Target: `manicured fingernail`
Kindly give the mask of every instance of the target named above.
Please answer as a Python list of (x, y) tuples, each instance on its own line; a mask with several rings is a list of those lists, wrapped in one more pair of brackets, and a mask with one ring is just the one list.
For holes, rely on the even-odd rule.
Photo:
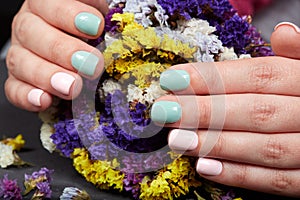
[(160, 84), (162, 89), (172, 91), (178, 91), (186, 89), (189, 86), (190, 82), (190, 77), (188, 73), (184, 70), (166, 70), (168, 71), (163, 72), (160, 77)]
[(84, 51), (78, 51), (73, 54), (71, 59), (72, 65), (72, 66), (80, 72), (89, 76), (93, 76), (95, 72), (95, 70), (99, 61), (99, 58), (95, 55), (91, 53)]
[(300, 28), (296, 25), (290, 22), (282, 22), (278, 24), (277, 24), (274, 29), (275, 31), (281, 26), (286, 26), (284, 25), (291, 26), (293, 29), (294, 27), (294, 30), (298, 33), (300, 33)]
[(168, 140), (169, 147), (173, 150), (183, 151), (192, 150), (196, 149), (198, 145), (198, 137), (196, 133), (192, 131), (177, 129), (175, 129), (171, 131), (169, 135)]
[(182, 111), (181, 107), (177, 102), (165, 101), (161, 101), (154, 103), (151, 109), (151, 119), (156, 122), (163, 123), (174, 123), (178, 121), (181, 117), (181, 113)]
[(80, 12), (75, 18), (75, 26), (82, 32), (93, 36), (97, 35), (101, 21), (101, 19), (97, 16), (93, 14), (86, 12)]
[(40, 89), (33, 89), (28, 93), (27, 97), (29, 102), (35, 106), (41, 107), (39, 106), (41, 106), (41, 102), (40, 102), (42, 94), (44, 93), (44, 91)]
[(71, 87), (73, 84), (75, 80), (75, 78), (73, 76), (63, 72), (59, 72), (55, 74), (54, 74), (51, 79), (51, 84), (54, 89), (61, 93), (65, 95), (69, 95)]
[(221, 162), (216, 160), (204, 158), (199, 158), (197, 162), (196, 171), (200, 174), (211, 176), (215, 176), (220, 175), (223, 169), (223, 166)]

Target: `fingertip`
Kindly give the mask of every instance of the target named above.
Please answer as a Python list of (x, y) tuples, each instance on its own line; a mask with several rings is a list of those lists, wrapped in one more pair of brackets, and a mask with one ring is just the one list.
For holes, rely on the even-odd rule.
[(278, 56), (282, 56), (292, 58), (300, 58), (300, 41), (299, 43), (300, 37), (300, 28), (296, 25), (292, 23), (288, 22), (282, 22), (275, 26), (275, 27), (270, 39), (273, 52)]

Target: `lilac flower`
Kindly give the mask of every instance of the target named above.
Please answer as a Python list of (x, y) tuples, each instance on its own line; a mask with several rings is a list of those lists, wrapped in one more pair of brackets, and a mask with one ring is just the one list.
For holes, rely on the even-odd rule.
[(235, 52), (238, 54), (242, 54), (246, 53), (245, 47), (250, 43), (250, 37), (246, 34), (249, 29), (249, 24), (246, 20), (245, 18), (242, 18), (236, 14), (231, 18), (228, 20), (226, 20), (224, 24), (220, 25), (217, 26), (217, 34), (219, 35), (219, 39), (222, 41), (223, 45), (229, 48), (234, 47)]
[(6, 174), (3, 179), (0, 179), (0, 199), (11, 200), (20, 200), (22, 199), (21, 190), (19, 186), (17, 185), (17, 181), (15, 180), (10, 180), (8, 179), (8, 175)]
[(25, 182), (29, 182), (39, 180), (51, 182), (52, 180), (51, 175), (54, 171), (55, 170), (50, 170), (44, 167), (42, 168), (38, 171), (33, 172), (31, 175), (25, 174)]
[(51, 139), (52, 139), (54, 144), (56, 144), (57, 149), (61, 151), (61, 152), (64, 156), (69, 157), (75, 148), (79, 148), (83, 147), (79, 136), (75, 126), (74, 121), (73, 119), (64, 119), (66, 120), (61, 120), (54, 124), (55, 132), (55, 133), (51, 135)]
[(51, 196), (52, 192), (50, 188), (50, 184), (52, 180), (51, 175), (54, 171), (55, 170), (50, 170), (44, 167), (45, 168), (42, 168), (38, 171), (33, 172), (31, 175), (25, 174), (25, 179), (24, 183), (25, 189), (25, 195), (32, 191), (33, 190), (35, 190), (35, 192), (32, 198), (35, 199), (51, 198)]
[(125, 191), (130, 192), (132, 195), (134, 199), (139, 199), (140, 193), (140, 184), (145, 176), (150, 175), (150, 173), (126, 173), (125, 177), (123, 181)]
[(36, 185), (37, 190), (36, 191), (34, 195), (34, 196), (38, 197), (47, 198), (51, 198), (52, 192), (50, 188), (50, 183), (48, 182), (38, 182)]
[(100, 126), (103, 132), (110, 142), (111, 142), (121, 149), (131, 152), (150, 152), (158, 149), (166, 145), (168, 130), (169, 129), (158, 127), (151, 123), (150, 119), (145, 117), (145, 113), (149, 108), (142, 104), (138, 103), (135, 108), (130, 109), (129, 105), (126, 101), (126, 95), (117, 89), (113, 95), (109, 94), (105, 99), (104, 110), (100, 111), (101, 113), (100, 122)]
[(256, 27), (252, 25), (250, 25), (250, 27), (247, 33), (246, 34), (250, 39), (250, 43), (247, 49), (247, 53), (251, 54), (254, 57), (270, 56), (274, 56), (274, 52), (272, 50), (270, 46), (268, 46), (261, 36), (262, 35), (258, 32)]

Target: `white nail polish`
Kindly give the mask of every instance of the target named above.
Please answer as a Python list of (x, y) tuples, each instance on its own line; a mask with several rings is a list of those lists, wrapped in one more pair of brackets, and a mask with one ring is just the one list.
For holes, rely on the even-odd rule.
[(28, 93), (27, 97), (28, 101), (35, 106), (36, 106), (40, 107), (41, 105), (41, 97), (44, 92), (43, 90), (39, 89), (33, 89)]
[(169, 144), (169, 147), (173, 150), (182, 151), (193, 150), (197, 148), (198, 144), (198, 136), (195, 132), (186, 130), (179, 129), (175, 129), (170, 132), (168, 140)]
[(216, 176), (221, 174), (223, 169), (223, 166), (221, 162), (216, 160), (204, 158), (199, 158), (197, 164), (196, 169), (199, 174), (201, 174), (211, 176)]
[(75, 80), (75, 78), (73, 76), (63, 72), (57, 72), (59, 73), (55, 73), (51, 78), (51, 86), (56, 90), (61, 93), (65, 95), (69, 95), (71, 87), (73, 84)]
[(299, 33), (300, 33), (300, 28), (296, 25), (294, 23), (288, 22), (282, 22), (278, 24), (277, 24), (274, 29), (275, 32), (280, 26), (285, 26), (285, 25), (293, 27), (296, 32)]

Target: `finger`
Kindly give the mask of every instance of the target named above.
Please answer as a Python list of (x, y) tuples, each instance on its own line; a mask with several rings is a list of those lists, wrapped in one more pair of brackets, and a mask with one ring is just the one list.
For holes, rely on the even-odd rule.
[(206, 179), (226, 185), (243, 188), (268, 193), (293, 197), (300, 197), (300, 192), (299, 188), (300, 182), (300, 170), (298, 169), (290, 170), (282, 169), (266, 168), (257, 166), (247, 165), (238, 163), (223, 161), (219, 161), (211, 159), (204, 158), (200, 158), (197, 163), (196, 169), (198, 173)]
[(81, 2), (91, 6), (97, 9), (104, 15), (106, 15), (109, 10), (107, 0), (78, 0)]
[(52, 96), (48, 93), (44, 91), (34, 87), (26, 83), (21, 81), (10, 75), (6, 81), (5, 84), (5, 92), (8, 100), (14, 105), (18, 107), (29, 111), (36, 112), (42, 111), (49, 107), (51, 105), (52, 101)]
[[(104, 20), (102, 14), (95, 8), (79, 1), (69, 0), (65, 0), (62, 4), (60, 0), (51, 0), (51, 2), (47, 2), (47, 4), (43, 1), (32, 0), (28, 0), (28, 7), (30, 11), (44, 19), (48, 23), (66, 32), (82, 37), (88, 38), (92, 38), (99, 37), (102, 32), (104, 28)], [(98, 2), (89, 0), (89, 3), (95, 6), (103, 6), (106, 2), (103, 0)]]
[(217, 140), (214, 144), (212, 150), (204, 156), (209, 157), (216, 158), (238, 162), (262, 166), (280, 168), (300, 168), (300, 151), (298, 138), (300, 138), (300, 133), (266, 134), (247, 132), (235, 132), (225, 131), (221, 132), (208, 130), (199, 130), (197, 132), (179, 129), (175, 129), (170, 132), (168, 141), (171, 149), (178, 152), (179, 151), (184, 152), (185, 155), (194, 156), (203, 156), (202, 149), (209, 145), (208, 142), (207, 137), (213, 134)]
[(17, 79), (28, 84), (41, 89), (49, 93), (64, 99), (72, 99), (78, 96), (81, 90), (82, 86), (82, 79), (77, 73), (64, 69), (61, 67), (41, 58), (29, 51), (19, 46), (13, 45), (10, 49), (8, 53), (7, 60), (7, 66), (11, 74)]
[[(37, 16), (27, 12), (19, 15), (16, 21), (15, 26), (15, 33), (18, 40), (23, 47), (29, 50), (51, 62), (55, 63), (69, 70), (75, 71), (79, 71), (82, 75), (88, 78), (93, 79), (97, 78), (102, 72), (104, 63), (102, 54), (95, 48), (76, 38), (70, 36), (51, 26)], [(40, 44), (42, 40), (43, 44)]]
[(278, 133), (281, 132), (297, 132), (300, 128), (299, 117), (300, 99), (297, 97), (274, 95), (246, 94), (236, 94), (234, 95), (223, 95), (201, 96), (165, 96), (158, 99), (153, 105), (151, 109), (151, 118), (154, 122), (162, 124), (168, 127), (179, 128), (197, 128), (241, 131)]
[(271, 45), (273, 50), (276, 55), (286, 57), (298, 59), (300, 58), (300, 28), (294, 24), (286, 22), (282, 22), (284, 23), (281, 23), (276, 26), (274, 31), (271, 36)]
[[(271, 94), (294, 95), (300, 95), (300, 91), (295, 88), (298, 84), (300, 75), (300, 65), (298, 60), (272, 56), (273, 57), (267, 57), (247, 59), (231, 61), (208, 63), (193, 63), (178, 65), (172, 67), (161, 75), (160, 82), (163, 88), (173, 91), (176, 94), (217, 94), (248, 93), (262, 93)], [(175, 91), (179, 88), (179, 91)]]

